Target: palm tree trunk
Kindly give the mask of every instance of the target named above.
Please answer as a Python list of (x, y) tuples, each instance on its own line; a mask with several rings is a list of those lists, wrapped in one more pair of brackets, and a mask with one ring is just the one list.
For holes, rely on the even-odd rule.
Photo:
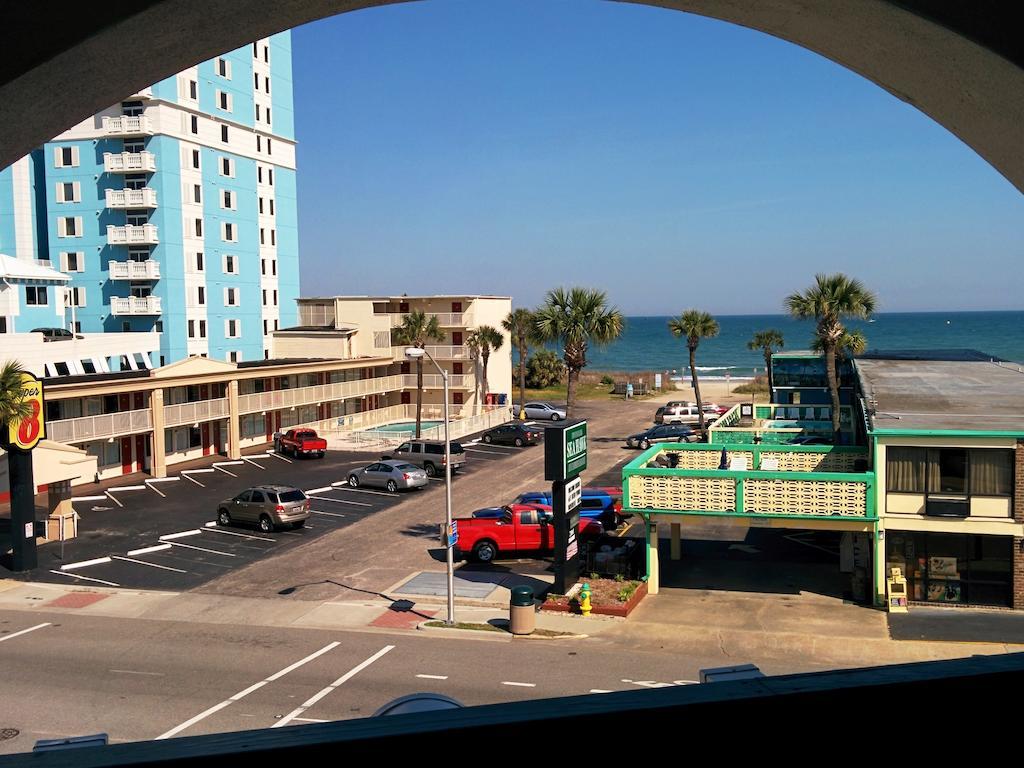
[(578, 380), (580, 369), (573, 367), (568, 367), (568, 374), (566, 408), (566, 418), (570, 419), (575, 405)]
[(525, 374), (526, 364), (525, 366), (527, 349), (525, 345), (520, 347), (519, 376), (520, 402), (521, 412), (525, 403)]
[(706, 436), (704, 415), (703, 411), (701, 394), (700, 393), (698, 376), (695, 365), (695, 354), (696, 348), (692, 346), (689, 349), (689, 360), (692, 382), (698, 409), (699, 424), (702, 436)]
[(774, 398), (773, 397), (774, 392), (772, 368), (771, 363), (771, 351), (766, 348), (764, 352), (764, 357), (766, 364), (766, 371), (768, 380), (769, 396), (769, 403), (773, 402)]
[(840, 406), (836, 359), (836, 346), (830, 342), (825, 342), (825, 356), (827, 373), (832, 405), (833, 444), (840, 445)]
[(417, 407), (416, 412), (415, 437), (420, 439), (421, 433), (422, 405), (423, 383), (423, 357), (417, 358), (417, 398), (416, 403)]
[(489, 351), (484, 351), (481, 356), (482, 362), (483, 386), (483, 396), (485, 399), (488, 392), (487, 371), (489, 356)]

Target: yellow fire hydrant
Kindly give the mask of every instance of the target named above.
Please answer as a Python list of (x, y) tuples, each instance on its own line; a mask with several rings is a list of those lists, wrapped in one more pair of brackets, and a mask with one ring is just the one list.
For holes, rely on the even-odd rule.
[(592, 610), (591, 601), (591, 589), (589, 583), (585, 582), (582, 586), (580, 594), (580, 608), (582, 616), (589, 616)]

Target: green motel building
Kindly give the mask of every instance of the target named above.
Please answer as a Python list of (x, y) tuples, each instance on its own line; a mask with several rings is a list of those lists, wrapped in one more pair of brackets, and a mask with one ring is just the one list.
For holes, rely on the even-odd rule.
[[(1024, 609), (1024, 368), (973, 350), (903, 350), (869, 353), (839, 364), (840, 402), (840, 439), (833, 441), (830, 398), (822, 356), (812, 353), (776, 353), (772, 362), (774, 388), (770, 404), (739, 404), (712, 426), (708, 443), (660, 444), (651, 447), (623, 468), (623, 508), (646, 525), (648, 593), (659, 592), (659, 538), (671, 539), (671, 559), (680, 558), (680, 541), (695, 529), (771, 528), (834, 532), (841, 543), (837, 566), (855, 598), (882, 607), (887, 606), (887, 581), (894, 567), (902, 571), (910, 604), (954, 604)], [(806, 444), (808, 435), (820, 437), (824, 445)]]

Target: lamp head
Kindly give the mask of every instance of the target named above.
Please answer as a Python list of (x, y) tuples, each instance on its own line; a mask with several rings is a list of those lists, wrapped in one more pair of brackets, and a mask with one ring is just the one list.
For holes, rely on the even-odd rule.
[(422, 358), (425, 354), (425, 350), (415, 347), (407, 347), (405, 350), (405, 354), (406, 358), (411, 359), (415, 359)]

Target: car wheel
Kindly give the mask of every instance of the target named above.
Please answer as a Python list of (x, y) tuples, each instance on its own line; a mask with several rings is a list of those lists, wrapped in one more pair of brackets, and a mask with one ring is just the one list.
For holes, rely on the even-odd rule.
[(558, 421), (560, 420), (560, 416), (556, 413), (551, 415), (551, 420), (554, 421)]
[(516, 447), (522, 447), (524, 443), (522, 439), (521, 438), (517, 438), (516, 437), (515, 442)]
[(226, 526), (230, 525), (232, 521), (229, 512), (225, 509), (221, 509), (218, 513), (218, 524), (222, 526)]
[(386, 488), (389, 493), (396, 493), (398, 488), (397, 483), (393, 480), (389, 480), (386, 485)]
[(259, 523), (259, 528), (262, 532), (267, 533), (273, 532), (274, 528), (274, 524), (270, 517), (264, 514), (260, 516)]
[(292, 523), (292, 528), (295, 529), (299, 529), (304, 527), (306, 522), (305, 520), (301, 520)]
[(437, 477), (437, 471), (435, 467), (432, 463), (425, 463), (424, 468), (425, 472), (428, 477)]
[(485, 443), (490, 444), (492, 441), (492, 437), (488, 434), (489, 435), (484, 435), (483, 440)]
[(319, 453), (318, 451), (318, 458), (322, 459), (325, 455), (325, 453), (324, 451), (320, 451)]
[(357, 476), (353, 474), (349, 476), (348, 481), (349, 486), (356, 489), (359, 485), (359, 480)]
[(482, 563), (489, 563), (493, 561), (497, 554), (497, 547), (491, 542), (487, 541), (483, 541), (476, 544), (473, 550), (474, 559)]
[(644, 439), (639, 442), (639, 448), (643, 450), (647, 450), (650, 446), (650, 441), (646, 439)]

